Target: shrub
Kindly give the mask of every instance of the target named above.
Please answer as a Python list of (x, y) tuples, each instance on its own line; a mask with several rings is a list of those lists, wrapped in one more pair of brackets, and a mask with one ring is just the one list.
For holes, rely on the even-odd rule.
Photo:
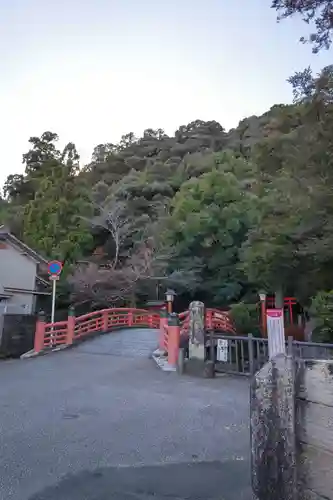
[(241, 302), (231, 306), (230, 311), (230, 315), (233, 321), (238, 335), (247, 335), (250, 333), (259, 338), (261, 335), (259, 324), (259, 313), (257, 304), (248, 304)]

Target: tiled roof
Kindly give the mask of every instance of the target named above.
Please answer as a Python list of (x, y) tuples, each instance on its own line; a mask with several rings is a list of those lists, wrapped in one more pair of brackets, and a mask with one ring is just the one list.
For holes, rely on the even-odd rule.
[(1, 226), (0, 227), (0, 240), (6, 240), (12, 243), (18, 247), (31, 258), (41, 264), (47, 264), (48, 260), (42, 256), (42, 255), (35, 251), (30, 247), (17, 238), (3, 225)]

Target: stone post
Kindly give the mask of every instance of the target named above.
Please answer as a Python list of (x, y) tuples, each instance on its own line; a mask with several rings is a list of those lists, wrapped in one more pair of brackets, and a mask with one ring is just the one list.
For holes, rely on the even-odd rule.
[(199, 301), (190, 302), (189, 309), (189, 357), (186, 369), (187, 372), (194, 375), (205, 376), (205, 308), (203, 303)]
[(190, 303), (189, 308), (189, 358), (192, 359), (194, 358), (199, 360), (204, 361), (205, 357), (205, 308), (203, 303), (199, 301), (195, 301)]
[(297, 500), (296, 445), (295, 420), (296, 416), (295, 399), (295, 382), (293, 361), (291, 357), (280, 355), (266, 364), (254, 377), (251, 389), (251, 445), (252, 467), (252, 482), (253, 490), (256, 500)]

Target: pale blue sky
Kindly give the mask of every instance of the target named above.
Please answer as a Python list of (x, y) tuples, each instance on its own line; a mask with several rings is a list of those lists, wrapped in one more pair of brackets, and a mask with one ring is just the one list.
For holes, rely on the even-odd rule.
[(28, 137), (50, 130), (59, 134), (61, 146), (69, 141), (75, 141), (84, 163), (89, 161), (93, 147), (99, 143), (117, 141), (122, 134), (132, 131), (140, 135), (146, 127), (163, 128), (169, 133), (194, 119), (217, 120), (227, 129), (236, 126), (240, 120), (249, 115), (262, 113), (275, 103), (291, 101), (291, 92), (286, 80), (288, 76), (310, 64), (315, 71), (331, 62), (331, 51), (312, 56), (310, 47), (298, 43), (299, 38), (308, 28), (299, 18), (276, 24), (276, 12), (269, 8), (271, 0), (0, 0), (0, 109), (1, 157), (0, 186), (9, 173), (22, 172), (21, 157), (28, 147)]

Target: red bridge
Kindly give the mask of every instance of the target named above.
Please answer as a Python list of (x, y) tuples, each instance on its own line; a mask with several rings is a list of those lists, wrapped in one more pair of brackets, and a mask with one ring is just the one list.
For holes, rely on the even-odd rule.
[[(177, 360), (180, 336), (188, 336), (189, 324), (189, 311), (172, 315), (168, 319), (164, 313), (151, 312), (143, 309), (127, 308), (110, 308), (89, 313), (75, 318), (74, 312), (70, 310), (67, 320), (53, 323), (46, 323), (42, 314), (37, 321), (35, 334), (34, 351), (36, 353), (62, 346), (69, 346), (79, 341), (100, 333), (106, 333), (124, 328), (149, 328), (157, 330), (156, 339), (159, 345), (159, 349), (167, 353), (169, 364), (175, 364)], [(231, 320), (227, 312), (214, 309), (206, 309), (205, 316), (205, 330), (214, 330), (232, 334), (236, 333)]]

